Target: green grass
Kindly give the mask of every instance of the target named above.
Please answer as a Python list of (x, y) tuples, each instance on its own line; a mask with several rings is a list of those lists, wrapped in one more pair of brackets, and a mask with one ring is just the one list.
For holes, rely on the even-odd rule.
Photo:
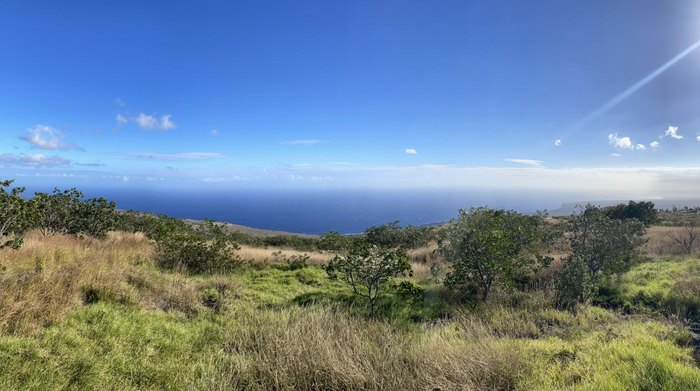
[[(324, 270), (313, 266), (291, 271), (285, 264), (251, 268), (219, 276), (196, 276), (165, 273), (147, 264), (134, 264), (123, 283), (117, 284), (71, 312), (65, 318), (35, 332), (0, 334), (0, 389), (105, 389), (132, 390), (155, 389), (291, 389), (433, 389), (620, 390), (700, 390), (700, 370), (692, 358), (689, 332), (660, 318), (627, 317), (611, 310), (587, 305), (575, 314), (553, 309), (549, 296), (542, 291), (496, 296), (486, 305), (466, 306), (453, 299), (443, 287), (429, 282), (416, 282), (401, 289), (387, 287), (374, 316), (369, 315), (363, 298), (357, 298), (346, 284), (328, 279)], [(648, 304), (635, 302), (641, 297), (659, 297), (658, 308), (669, 312), (673, 302), (691, 303), (700, 269), (699, 260), (686, 259), (640, 264), (622, 277), (615, 293), (618, 300), (648, 308)], [(142, 300), (119, 300), (120, 295), (107, 293), (124, 289)], [(159, 296), (174, 304), (160, 303)]]
[(673, 258), (669, 259), (661, 259), (637, 265), (621, 277), (619, 281), (611, 281), (604, 293), (607, 301), (618, 307), (623, 307), (629, 312), (654, 312), (684, 320), (700, 321), (700, 259), (692, 258)]

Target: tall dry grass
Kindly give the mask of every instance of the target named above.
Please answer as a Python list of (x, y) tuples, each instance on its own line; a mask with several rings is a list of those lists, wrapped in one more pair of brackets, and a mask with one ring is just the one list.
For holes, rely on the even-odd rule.
[(88, 238), (77, 238), (60, 235), (45, 237), (34, 231), (28, 235), (22, 248), (18, 250), (3, 249), (0, 255), (0, 332), (19, 333), (31, 333), (62, 319), (72, 310), (84, 304), (100, 300), (107, 300), (152, 309), (175, 310), (189, 316), (203, 308), (199, 295), (203, 283), (178, 274), (166, 274), (154, 269), (150, 263), (153, 245), (144, 235), (111, 232), (104, 241)]
[(239, 325), (229, 331), (223, 350), (203, 363), (195, 388), (203, 389), (290, 390), (355, 390), (378, 389), (407, 390), (486, 390), (515, 388), (527, 363), (519, 345), (499, 342), (488, 326), (483, 323), (426, 329), (417, 332), (397, 331), (387, 323), (352, 317), (343, 311), (332, 308), (313, 307), (302, 309), (268, 310), (238, 315)]
[[(684, 249), (677, 243), (673, 239), (673, 237), (682, 238), (687, 236), (686, 228), (682, 227), (662, 226), (653, 226), (648, 228), (646, 237), (648, 240), (643, 249), (652, 256), (673, 256), (686, 255)], [(693, 243), (692, 252), (696, 253), (700, 247), (700, 238)], [(700, 229), (696, 229), (696, 233), (700, 233)]]

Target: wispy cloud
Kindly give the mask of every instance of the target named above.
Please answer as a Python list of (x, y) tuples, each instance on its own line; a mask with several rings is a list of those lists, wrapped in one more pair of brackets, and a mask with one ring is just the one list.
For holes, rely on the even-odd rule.
[(135, 153), (124, 153), (119, 155), (128, 156), (134, 158), (146, 160), (201, 160), (221, 158), (225, 156), (224, 154), (215, 152), (195, 152), (173, 153), (162, 153), (140, 152)]
[(118, 97), (113, 100), (113, 102), (114, 104), (119, 107), (125, 107), (126, 105), (126, 103), (120, 98)]
[(661, 138), (668, 137), (679, 140), (684, 138), (684, 136), (683, 136), (678, 133), (678, 129), (680, 129), (676, 126), (669, 126), (665, 132), (663, 136), (659, 137)]
[(80, 151), (84, 151), (84, 149), (76, 144), (66, 143), (62, 141), (63, 135), (61, 131), (48, 125), (43, 125), (39, 124), (27, 130), (27, 133), (19, 138), (27, 142), (36, 148), (47, 150)]
[(322, 142), (322, 140), (314, 139), (304, 139), (300, 140), (297, 140), (285, 141), (284, 144), (293, 145), (313, 145), (318, 144)]
[(42, 168), (61, 167), (65, 167), (70, 166), (70, 161), (66, 159), (55, 156), (46, 156), (40, 153), (34, 154), (16, 155), (15, 154), (0, 154), (0, 165), (9, 166), (18, 166)]
[(555, 147), (556, 145), (557, 147), (562, 145), (562, 140), (560, 139), (555, 139), (554, 143)]
[(219, 136), (220, 134), (220, 133), (219, 129), (214, 129), (210, 131), (210, 134), (215, 137)]
[(416, 149), (410, 148), (406, 148), (405, 150), (405, 154), (410, 155), (416, 155), (417, 153)]
[(658, 141), (654, 141), (649, 144), (649, 145), (651, 148), (652, 149), (656, 149), (660, 147), (661, 145)]
[(128, 123), (128, 118), (121, 114), (117, 114), (119, 115), (116, 115), (115, 119), (118, 125), (124, 125)]
[(145, 130), (170, 130), (176, 128), (176, 123), (172, 120), (172, 116), (168, 114), (161, 116), (159, 120), (157, 117), (152, 115), (148, 115), (144, 113), (140, 113), (134, 120), (138, 125), (141, 128)]
[(506, 161), (527, 166), (541, 166), (543, 162), (544, 161), (529, 159), (508, 158), (504, 160)]

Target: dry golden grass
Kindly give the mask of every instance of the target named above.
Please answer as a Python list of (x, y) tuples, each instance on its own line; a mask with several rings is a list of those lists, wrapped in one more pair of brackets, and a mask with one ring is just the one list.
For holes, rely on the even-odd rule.
[(358, 390), (363, 389), (418, 390), (426, 389), (461, 390), (512, 389), (517, 385), (522, 369), (526, 364), (522, 349), (516, 344), (499, 343), (488, 326), (475, 320), (466, 327), (436, 327), (417, 333), (396, 332), (388, 323), (350, 317), (346, 312), (328, 308), (313, 307), (300, 310), (257, 311), (254, 316), (242, 314), (238, 317), (242, 322), (237, 329), (230, 330), (222, 353), (210, 357), (208, 362), (204, 363), (197, 387), (202, 389), (293, 390)]
[(77, 238), (59, 235), (44, 237), (34, 231), (28, 235), (22, 248), (18, 250), (3, 249), (0, 253), (0, 287), (0, 332), (21, 333), (30, 333), (64, 318), (71, 311), (87, 302), (105, 300), (134, 305), (149, 309), (176, 310), (188, 316), (203, 308), (198, 295), (203, 283), (178, 274), (165, 274), (154, 269), (150, 263), (153, 246), (144, 235), (112, 232), (104, 241), (88, 238)]
[[(648, 228), (646, 236), (648, 240), (643, 249), (652, 256), (677, 255), (686, 255), (682, 247), (672, 239), (672, 235), (681, 238), (687, 235), (685, 227), (653, 226)], [(693, 243), (693, 252), (696, 252), (700, 246), (700, 238)], [(700, 229), (696, 229), (696, 233), (700, 233)]]

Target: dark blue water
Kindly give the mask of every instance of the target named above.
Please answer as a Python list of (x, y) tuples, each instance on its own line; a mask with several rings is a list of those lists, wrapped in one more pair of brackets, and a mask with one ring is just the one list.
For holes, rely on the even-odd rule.
[(530, 212), (540, 209), (559, 207), (561, 199), (548, 199), (540, 194), (506, 194), (494, 192), (460, 191), (430, 191), (422, 190), (400, 191), (396, 190), (388, 191), (357, 190), (349, 191), (332, 190), (296, 191), (292, 190), (276, 191), (268, 190), (212, 191), (148, 189), (82, 189), (88, 196), (102, 196), (114, 200), (120, 209), (130, 209), (165, 214), (173, 217), (199, 219), (208, 218), (258, 228), (302, 233), (319, 234), (331, 230), (343, 233), (359, 233), (369, 226), (398, 220), (403, 224), (420, 225), (446, 221), (457, 216), (458, 209), (479, 206), (514, 209), (523, 212)]

